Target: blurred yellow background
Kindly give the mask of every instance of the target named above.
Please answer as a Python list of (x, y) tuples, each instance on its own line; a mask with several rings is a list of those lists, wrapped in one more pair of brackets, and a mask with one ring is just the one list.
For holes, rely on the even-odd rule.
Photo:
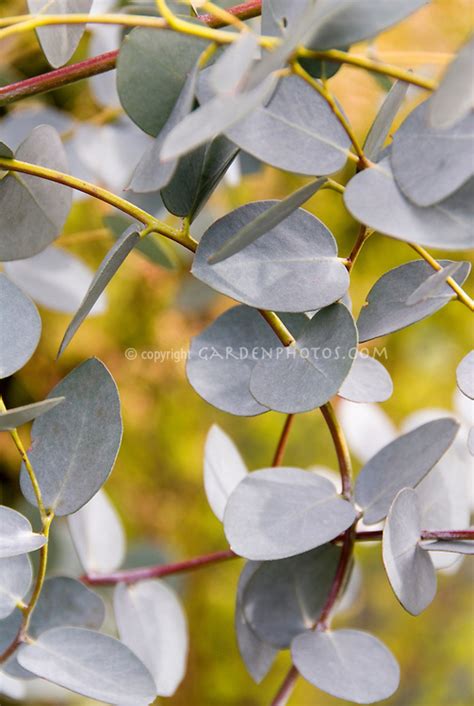
[[(118, 385), (123, 407), (125, 431), (119, 459), (106, 488), (125, 523), (131, 547), (136, 542), (147, 564), (165, 557), (171, 562), (226, 547), (222, 529), (207, 505), (202, 484), (202, 456), (205, 434), (215, 421), (234, 438), (251, 470), (270, 463), (284, 418), (275, 412), (247, 420), (218, 412), (197, 396), (185, 379), (184, 360), (159, 362), (141, 358), (142, 351), (186, 350), (190, 339), (232, 303), (219, 295), (211, 297), (188, 275), (189, 256), (180, 250), (181, 267), (172, 273), (154, 266), (134, 252), (108, 287), (109, 308), (105, 315), (87, 320), (60, 361), (54, 357), (70, 317), (42, 310), (43, 332), (40, 348), (27, 366), (2, 389), (9, 407), (42, 399), (70, 369), (92, 355), (106, 362)], [(474, 611), (471, 562), (466, 561), (455, 576), (440, 576), (437, 598), (421, 617), (412, 618), (398, 605), (384, 574), (379, 545), (357, 548), (364, 580), (360, 596), (344, 624), (372, 631), (390, 647), (401, 664), (401, 687), (386, 703), (392, 706), (467, 706), (473, 703)], [(288, 652), (280, 657), (269, 676), (257, 687), (247, 674), (237, 651), (233, 628), (234, 597), (241, 561), (237, 560), (186, 575), (179, 583), (189, 620), (191, 644), (187, 677), (169, 704), (176, 706), (263, 706), (269, 704), (289, 664)], [(393, 397), (382, 406), (396, 423), (413, 411), (430, 405), (450, 409), (455, 386), (454, 367), (472, 345), (472, 324), (466, 307), (453, 302), (432, 317), (376, 343), (387, 347), (388, 361), (381, 360), (390, 371), (395, 386)], [(468, 0), (436, 0), (376, 40), (374, 48), (383, 58), (430, 75), (439, 75), (450, 56), (474, 29), (473, 4)], [(103, 229), (102, 218), (110, 209), (88, 200), (75, 205), (59, 243), (96, 268), (113, 239)], [(362, 139), (385, 94), (380, 80), (361, 70), (343, 67), (330, 84)], [(372, 285), (388, 269), (416, 257), (406, 244), (376, 234), (368, 241), (353, 271), (351, 293), (356, 315)], [(220, 188), (209, 204), (214, 218), (250, 200), (281, 197), (302, 183), (298, 177), (266, 168), (263, 173), (245, 178), (239, 186)], [(334, 453), (321, 415), (317, 411), (297, 417), (284, 460), (302, 468), (318, 463), (336, 469)], [(0, 48), (0, 73), (2, 83), (48, 70), (32, 33), (7, 40)], [(350, 252), (358, 226), (348, 215), (338, 194), (322, 191), (305, 206), (332, 228), (342, 256)], [(57, 106), (87, 120), (98, 112), (85, 81), (28, 102)], [(0, 437), (0, 476), (5, 504), (18, 502), (18, 459), (8, 436)], [(301, 679), (290, 703), (296, 706), (330, 706), (344, 703), (316, 690)], [(423, 92), (411, 89), (399, 121), (424, 97)], [(24, 12), (24, 2), (1, 1), (1, 15)], [(125, 351), (131, 347), (138, 351), (137, 360), (126, 360)], [(352, 166), (337, 177), (344, 182), (352, 175)], [(71, 697), (78, 705), (93, 703), (78, 697)], [(455, 259), (467, 259), (469, 255), (457, 252)], [(473, 295), (472, 282), (465, 287)]]

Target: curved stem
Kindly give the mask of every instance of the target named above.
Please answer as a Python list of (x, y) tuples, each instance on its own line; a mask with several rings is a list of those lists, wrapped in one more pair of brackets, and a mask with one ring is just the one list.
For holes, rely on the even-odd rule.
[(436, 81), (413, 73), (393, 65), (381, 62), (375, 61), (369, 58), (338, 50), (314, 51), (303, 48), (298, 51), (298, 56), (309, 58), (324, 59), (350, 65), (387, 76), (412, 84), (430, 91), (435, 91), (438, 85)]
[(346, 578), (351, 562), (355, 539), (355, 531), (354, 526), (346, 531), (339, 561), (335, 576), (325, 604), (322, 610), (319, 618), (317, 622), (314, 626), (314, 629), (322, 631), (328, 630), (331, 614), (339, 595), (345, 583)]
[[(470, 298), (464, 290), (452, 277), (446, 278), (446, 282), (453, 290), (456, 294), (459, 300), (464, 304), (472, 311), (474, 311), (474, 300)], [(416, 251), (435, 271), (439, 271), (443, 268), (438, 261), (434, 258), (422, 247), (414, 243), (409, 243), (410, 247)]]
[[(49, 543), (47, 541), (40, 550), (40, 557), (38, 570), (32, 595), (27, 605), (19, 607), (23, 615), (19, 629), (15, 637), (7, 648), (0, 655), (0, 664), (4, 663), (25, 640), (32, 614), (40, 596), (46, 574), (48, 555), (48, 549)], [(49, 532), (52, 521), (55, 517), (53, 512), (43, 520), (43, 533), (48, 540), (49, 538)]]
[(352, 467), (350, 455), (347, 443), (341, 427), (333, 408), (329, 401), (319, 409), (320, 410), (326, 422), (332, 438), (337, 456), (342, 486), (342, 494), (346, 499), (350, 499), (352, 492)]
[(0, 169), (24, 173), (61, 184), (83, 192), (115, 207), (149, 227), (148, 232), (156, 232), (177, 242), (193, 251), (196, 249), (197, 245), (191, 237), (153, 217), (153, 216), (137, 206), (103, 188), (67, 174), (45, 167), (17, 160), (1, 157), (0, 162)]
[(284, 455), (288, 441), (289, 435), (294, 421), (295, 415), (293, 414), (288, 414), (285, 421), (273, 459), (272, 466), (276, 467), (281, 465)]

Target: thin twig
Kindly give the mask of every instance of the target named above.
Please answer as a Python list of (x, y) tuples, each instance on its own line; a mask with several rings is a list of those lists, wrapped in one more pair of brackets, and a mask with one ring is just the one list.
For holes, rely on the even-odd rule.
[(290, 432), (294, 421), (295, 415), (293, 414), (288, 414), (285, 421), (274, 456), (272, 464), (273, 467), (279, 466), (281, 465), (286, 448)]
[(89, 585), (102, 586), (110, 586), (119, 583), (124, 583), (128, 584), (137, 582), (145, 579), (158, 578), (179, 573), (187, 572), (207, 566), (240, 557), (230, 549), (228, 549), (174, 563), (119, 571), (108, 574), (98, 574), (90, 573), (81, 577), (82, 582)]

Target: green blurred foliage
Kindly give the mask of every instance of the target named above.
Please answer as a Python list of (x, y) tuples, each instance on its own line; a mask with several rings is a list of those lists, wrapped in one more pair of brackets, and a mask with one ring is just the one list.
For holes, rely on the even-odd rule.
[[(147, 545), (147, 561), (175, 560), (223, 548), (226, 544), (222, 529), (206, 503), (202, 481), (202, 453), (205, 436), (212, 422), (221, 425), (235, 440), (252, 470), (270, 464), (284, 417), (273, 412), (256, 418), (235, 418), (214, 409), (198, 397), (186, 381), (184, 357), (191, 336), (202, 330), (231, 302), (208, 291), (190, 278), (188, 254), (178, 251), (181, 267), (173, 273), (157, 267), (133, 253), (107, 290), (110, 305), (105, 315), (87, 320), (60, 361), (54, 359), (69, 317), (42, 310), (44, 331), (40, 347), (28, 365), (5, 386), (4, 394), (9, 407), (42, 399), (56, 382), (87, 357), (96, 355), (108, 365), (119, 386), (124, 416), (125, 432), (119, 459), (106, 488), (121, 513), (130, 541)], [(343, 623), (376, 633), (393, 650), (401, 666), (401, 687), (386, 703), (391, 706), (468, 706), (473, 700), (474, 608), (470, 584), (473, 575), (468, 560), (455, 576), (440, 576), (437, 599), (421, 617), (412, 618), (398, 604), (384, 575), (379, 544), (357, 548), (364, 579), (361, 595)], [(237, 651), (233, 629), (234, 596), (241, 564), (239, 560), (194, 572), (180, 582), (189, 619), (191, 646), (187, 678), (169, 703), (175, 706), (262, 706), (269, 704), (286, 670), (289, 656), (284, 654), (262, 685), (256, 686), (248, 676)], [(469, 313), (460, 303), (452, 303), (429, 319), (374, 343), (387, 347), (386, 365), (394, 379), (394, 396), (382, 406), (395, 422), (425, 406), (452, 408), (456, 364), (473, 343)], [(381, 52), (454, 52), (472, 29), (473, 19), (468, 0), (436, 0), (416, 15), (378, 38), (374, 47)], [(102, 218), (112, 211), (89, 200), (75, 205), (59, 243), (95, 268), (114, 240), (103, 228)], [(376, 234), (369, 239), (353, 271), (351, 293), (356, 314), (372, 285), (388, 269), (418, 256), (405, 244)], [(362, 139), (384, 96), (384, 86), (370, 74), (344, 67), (330, 83)], [(319, 412), (298, 415), (284, 459), (290, 464), (305, 467), (316, 464), (336, 468), (335, 454)], [(214, 218), (250, 200), (281, 197), (301, 184), (300, 178), (266, 168), (262, 174), (246, 177), (238, 187), (221, 188), (209, 206)], [(0, 80), (6, 82), (48, 70), (32, 34), (24, 34), (2, 46)], [(341, 255), (349, 253), (357, 232), (357, 224), (349, 217), (338, 194), (323, 190), (305, 206), (325, 222), (336, 235)], [(22, 104), (42, 102), (71, 111), (81, 119), (91, 119), (98, 111), (84, 81)], [(8, 438), (0, 438), (0, 474), (3, 503), (18, 500), (18, 459)], [(300, 680), (291, 703), (295, 706), (331, 706), (344, 703), (318, 691)], [(430, 63), (429, 57), (398, 54), (398, 62), (437, 75), (449, 57)], [(24, 2), (2, 0), (1, 16), (24, 11)], [(156, 351), (170, 351), (180, 359), (156, 362), (146, 357)], [(421, 99), (421, 92), (413, 91), (400, 119)], [(352, 174), (352, 165), (337, 178), (345, 182)], [(125, 350), (136, 349), (137, 360), (127, 360)], [(84, 57), (87, 37), (74, 58)], [(92, 703), (75, 697), (76, 704)], [(472, 281), (466, 288), (473, 295)], [(455, 253), (458, 260), (468, 255)]]

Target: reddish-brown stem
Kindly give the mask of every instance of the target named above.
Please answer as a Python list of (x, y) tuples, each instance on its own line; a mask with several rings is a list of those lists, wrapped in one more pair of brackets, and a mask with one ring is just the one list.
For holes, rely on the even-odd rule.
[(434, 531), (422, 530), (421, 535), (421, 539), (426, 540), (474, 540), (474, 529), (469, 529), (467, 530), (446, 530)]
[(200, 556), (180, 562), (170, 564), (119, 571), (109, 574), (90, 574), (84, 575), (81, 579), (85, 584), (99, 586), (110, 586), (119, 583), (134, 583), (146, 579), (157, 578), (179, 573), (191, 571), (199, 568), (239, 557), (230, 549)]
[(48, 72), (48, 73), (26, 79), (0, 88), (0, 107), (21, 99), (50, 91), (92, 76), (109, 71), (115, 68), (118, 52), (111, 51), (83, 61)]
[[(87, 574), (80, 579), (86, 584), (106, 586), (122, 582), (127, 583), (132, 583), (149, 578), (156, 578), (189, 571), (209, 565), (240, 557), (229, 548), (216, 552), (169, 564), (119, 571), (109, 574)], [(453, 540), (474, 540), (474, 529), (470, 530), (451, 530), (431, 531), (423, 530), (420, 537), (424, 540), (434, 539)], [(353, 533), (353, 541), (360, 542), (382, 540), (383, 530), (369, 530)], [(345, 543), (347, 532), (333, 539), (333, 543)]]
[[(17, 100), (50, 91), (89, 77), (115, 69), (119, 51), (111, 51), (83, 61), (51, 71), (47, 73), (8, 85), (0, 88), (0, 106), (6, 105)], [(227, 8), (227, 12), (242, 20), (250, 19), (261, 14), (261, 0), (250, 0), (250, 1)], [(200, 20), (215, 29), (226, 25), (223, 21), (211, 15), (202, 15)]]
[(284, 706), (287, 704), (288, 700), (291, 695), (298, 677), (299, 673), (296, 667), (292, 666), (286, 676), (280, 688), (272, 701), (271, 706)]
[(317, 623), (314, 625), (314, 629), (322, 631), (327, 630), (332, 611), (346, 578), (352, 556), (355, 538), (355, 532), (353, 527), (345, 531), (343, 544), (339, 561), (335, 576), (328, 596)]
[(287, 444), (292, 425), (294, 421), (294, 414), (288, 414), (285, 421), (279, 440), (274, 456), (272, 464), (273, 467), (281, 465), (283, 459)]
[(361, 224), (358, 233), (358, 235), (350, 254), (348, 258), (348, 261), (346, 266), (349, 272), (350, 272), (363, 246), (370, 235), (371, 235), (372, 231), (368, 229), (365, 225)]

